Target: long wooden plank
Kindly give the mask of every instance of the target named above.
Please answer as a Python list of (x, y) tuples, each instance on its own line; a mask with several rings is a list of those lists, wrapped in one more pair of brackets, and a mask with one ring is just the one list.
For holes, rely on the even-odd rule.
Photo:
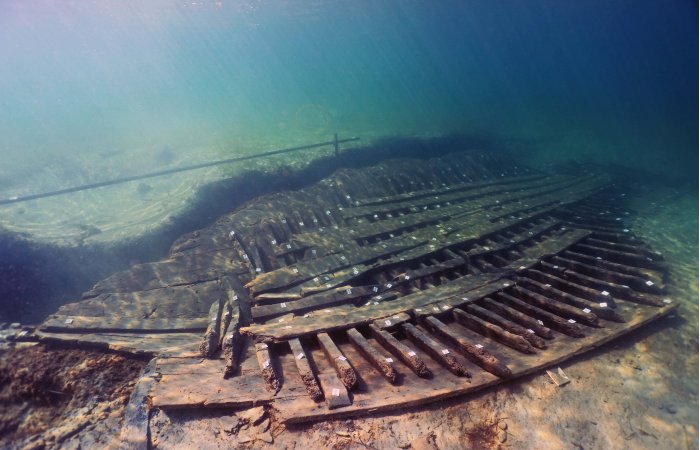
[(41, 329), (45, 331), (69, 333), (90, 332), (133, 332), (137, 333), (150, 332), (205, 332), (209, 322), (207, 317), (149, 319), (110, 317), (96, 317), (52, 315), (42, 324)]

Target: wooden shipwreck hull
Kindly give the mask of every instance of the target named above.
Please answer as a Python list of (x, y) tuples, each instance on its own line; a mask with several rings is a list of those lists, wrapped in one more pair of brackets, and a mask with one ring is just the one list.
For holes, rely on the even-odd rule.
[(341, 169), (332, 176), (300, 191), (278, 193), (258, 198), (205, 229), (179, 238), (165, 261), (138, 265), (101, 281), (78, 302), (63, 306), (40, 327), (41, 339), (66, 341), (156, 356), (137, 391), (151, 400), (141, 408), (234, 407), (271, 403), (285, 422), (298, 422), (420, 404), (479, 389), (541, 369), (598, 346), (671, 311), (677, 305), (663, 295), (664, 262), (624, 226), (625, 211), (609, 179), (602, 174), (552, 175), (517, 166), (505, 155), (469, 151), (427, 160), (390, 160), (362, 170)]

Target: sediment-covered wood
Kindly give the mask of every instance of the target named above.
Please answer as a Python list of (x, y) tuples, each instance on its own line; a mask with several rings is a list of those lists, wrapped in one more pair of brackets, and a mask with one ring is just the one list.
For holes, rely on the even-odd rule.
[(424, 378), (430, 378), (432, 375), (422, 359), (418, 357), (416, 352), (404, 344), (387, 331), (381, 329), (375, 325), (370, 325), (369, 327), (375, 339), (379, 342), (393, 354), (401, 360), (418, 376)]
[(273, 392), (278, 392), (280, 388), (280, 380), (275, 368), (269, 346), (264, 343), (255, 343), (255, 348), (257, 359), (262, 375), (268, 389)]
[(557, 315), (525, 302), (507, 293), (501, 292), (497, 294), (499, 300), (520, 311), (543, 322), (547, 326), (570, 336), (580, 338), (585, 336), (584, 329), (572, 319), (565, 319)]
[(469, 314), (459, 309), (453, 309), (453, 315), (456, 321), (468, 328), (483, 334), (503, 343), (524, 353), (535, 353), (534, 349), (524, 337), (511, 333), (497, 325), (485, 321), (475, 316)]
[(552, 331), (541, 323), (535, 318), (523, 313), (520, 311), (492, 298), (488, 297), (482, 300), (482, 305), (486, 308), (512, 320), (513, 321), (525, 327), (528, 331), (532, 330), (531, 334), (535, 334), (546, 339), (552, 339), (553, 337)]
[(543, 284), (535, 280), (525, 277), (516, 277), (516, 281), (518, 285), (526, 287), (529, 289), (576, 307), (584, 311), (588, 310), (593, 312), (597, 316), (602, 319), (618, 322), (624, 322), (624, 317), (611, 308), (604, 302), (593, 302), (589, 300), (581, 298), (555, 288), (548, 284)]
[(220, 337), (221, 320), (223, 311), (224, 300), (218, 299), (212, 303), (209, 312), (209, 323), (206, 331), (202, 338), (202, 341), (200, 345), (200, 351), (203, 357), (208, 358), (212, 357), (219, 347)]
[(543, 309), (548, 310), (562, 317), (574, 319), (590, 326), (598, 326), (599, 322), (597, 316), (591, 312), (587, 312), (568, 304), (557, 301), (523, 287), (517, 285), (513, 287), (511, 292), (519, 298), (524, 300)]
[(463, 307), (465, 311), (474, 316), (497, 325), (509, 332), (522, 337), (534, 347), (540, 349), (546, 349), (547, 347), (546, 342), (540, 337), (533, 332), (528, 331), (526, 328), (518, 324), (473, 303), (472, 304), (468, 304)]
[(459, 376), (472, 377), (467, 369), (451, 354), (451, 350), (447, 347), (424, 333), (410, 323), (406, 323), (401, 326), (406, 336), (418, 346), (439, 362), (455, 375)]
[(240, 312), (237, 300), (229, 300), (228, 304), (231, 308), (231, 314), (229, 322), (223, 337), (223, 341), (222, 345), (224, 358), (224, 378), (232, 377), (240, 365), (241, 351), (246, 337), (240, 333)]
[(325, 354), (335, 369), (341, 381), (347, 389), (352, 389), (355, 385), (357, 381), (357, 375), (345, 356), (336, 345), (327, 333), (319, 333), (317, 336), (319, 343)]
[(482, 347), (471, 343), (456, 333), (434, 316), (426, 317), (422, 320), (434, 333), (450, 341), (466, 355), (471, 360), (487, 371), (499, 377), (504, 378), (511, 376), (512, 374), (509, 368), (497, 358)]
[(393, 365), (393, 359), (382, 354), (355, 328), (352, 328), (347, 331), (348, 339), (379, 372), (383, 376), (392, 384), (396, 383), (397, 373)]
[(289, 340), (289, 344), (300, 376), (307, 392), (313, 401), (317, 402), (323, 399), (323, 394), (321, 390), (308, 360), (308, 356), (302, 345), (301, 341), (297, 338)]

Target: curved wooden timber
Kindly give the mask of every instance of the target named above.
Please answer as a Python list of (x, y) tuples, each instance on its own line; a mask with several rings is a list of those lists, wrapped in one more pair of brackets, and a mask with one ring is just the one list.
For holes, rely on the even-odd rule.
[(316, 184), (294, 192), (281, 192), (258, 198), (205, 229), (181, 237), (173, 245), (168, 260), (136, 265), (99, 282), (79, 301), (62, 307), (36, 331), (41, 339), (65, 341), (157, 356), (153, 368), (159, 379), (147, 385), (152, 408), (236, 407), (270, 403), (286, 422), (298, 422), (420, 404), (476, 390), (544, 368), (598, 346), (667, 313), (677, 305), (664, 296), (665, 265), (662, 258), (624, 227), (625, 205), (604, 174), (550, 175), (519, 167), (504, 154), (469, 151), (427, 160), (394, 159), (363, 169), (342, 169)]

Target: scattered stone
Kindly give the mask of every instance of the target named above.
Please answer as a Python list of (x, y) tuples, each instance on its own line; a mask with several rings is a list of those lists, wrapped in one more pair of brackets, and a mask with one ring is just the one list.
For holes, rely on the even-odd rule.
[(252, 439), (249, 434), (240, 433), (239, 436), (239, 442), (242, 443), (247, 443), (252, 441)]
[(507, 430), (508, 426), (506, 422), (502, 420), (498, 422), (498, 427), (502, 430)]
[(435, 433), (432, 431), (419, 436), (411, 442), (411, 447), (415, 450), (440, 450), (435, 441)]
[(266, 431), (266, 432), (261, 433), (256, 436), (256, 439), (270, 444), (274, 441), (270, 431)]
[(505, 430), (501, 429), (500, 429), (498, 433), (498, 441), (501, 443), (505, 443), (507, 439), (507, 433)]
[(669, 413), (672, 414), (676, 414), (677, 412), (677, 408), (672, 404), (667, 404), (664, 409)]
[(349, 432), (341, 430), (337, 430), (336, 432), (335, 430), (335, 434), (339, 436), (345, 437), (349, 437), (351, 436)]
[(229, 433), (235, 433), (239, 429), (242, 424), (238, 417), (234, 416), (223, 416), (219, 418), (222, 425), (222, 431)]
[(237, 417), (251, 424), (257, 424), (264, 419), (266, 413), (264, 407), (260, 406), (252, 408), (236, 413)]
[(269, 430), (271, 423), (270, 418), (266, 418), (258, 425), (257, 430), (259, 432), (264, 432)]

